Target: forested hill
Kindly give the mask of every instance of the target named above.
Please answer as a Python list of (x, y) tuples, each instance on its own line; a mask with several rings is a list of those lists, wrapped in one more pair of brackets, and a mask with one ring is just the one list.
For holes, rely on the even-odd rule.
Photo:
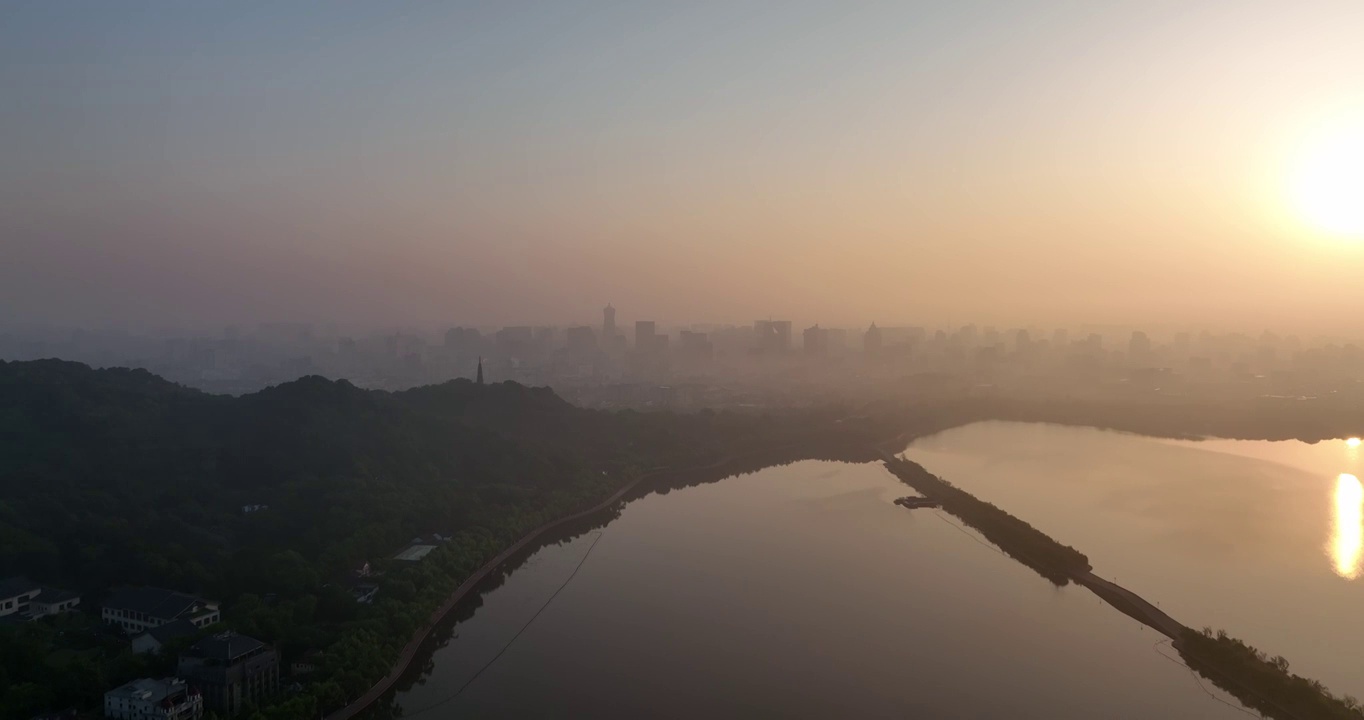
[[(0, 576), (22, 573), (85, 592), (127, 582), (155, 583), (228, 597), (261, 560), (289, 550), (323, 576), (390, 552), (411, 536), (476, 528), (484, 518), (551, 507), (551, 494), (591, 496), (639, 469), (718, 457), (728, 450), (776, 436), (812, 419), (592, 411), (573, 407), (549, 391), (507, 383), (482, 386), (463, 380), (396, 393), (361, 390), (347, 382), (307, 377), (242, 397), (215, 396), (173, 384), (141, 370), (93, 369), (75, 362), (0, 362)], [(244, 514), (244, 505), (269, 505), (268, 510)]]

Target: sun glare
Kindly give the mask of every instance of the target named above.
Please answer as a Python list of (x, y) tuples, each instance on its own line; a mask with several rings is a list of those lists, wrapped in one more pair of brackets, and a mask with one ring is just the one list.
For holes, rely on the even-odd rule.
[(1361, 560), (1364, 555), (1364, 489), (1357, 477), (1351, 474), (1342, 474), (1338, 476), (1334, 497), (1334, 519), (1332, 536), (1329, 547), (1335, 570), (1340, 577), (1352, 580), (1360, 576)]
[(1307, 221), (1321, 230), (1335, 234), (1364, 239), (1364, 126), (1352, 130), (1336, 132), (1326, 136), (1308, 148), (1299, 161), (1292, 179), (1292, 191), (1297, 209)]

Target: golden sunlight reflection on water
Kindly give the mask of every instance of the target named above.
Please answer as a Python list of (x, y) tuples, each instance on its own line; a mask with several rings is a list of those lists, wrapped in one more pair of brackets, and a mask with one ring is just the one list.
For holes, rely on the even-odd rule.
[(1334, 495), (1334, 521), (1330, 549), (1336, 573), (1342, 577), (1351, 580), (1358, 578), (1361, 570), (1361, 556), (1364, 552), (1364, 488), (1357, 477), (1351, 474), (1339, 474)]

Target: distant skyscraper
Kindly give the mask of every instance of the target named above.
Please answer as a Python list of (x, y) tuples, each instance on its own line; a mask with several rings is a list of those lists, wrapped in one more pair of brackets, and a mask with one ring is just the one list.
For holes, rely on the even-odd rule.
[(864, 344), (864, 352), (868, 355), (876, 355), (881, 352), (883, 343), (882, 332), (873, 321), (865, 333), (863, 338)]
[(754, 331), (756, 342), (756, 350), (761, 353), (782, 354), (788, 352), (791, 346), (791, 321), (757, 320), (754, 324)]
[(827, 331), (821, 328), (817, 324), (803, 331), (803, 350), (806, 355), (815, 356), (821, 356), (826, 354), (828, 349), (827, 335)]
[(652, 353), (657, 349), (658, 345), (657, 341), (656, 324), (654, 321), (644, 321), (643, 320), (635, 322), (635, 333), (634, 342), (636, 351), (643, 353)]
[(1129, 342), (1128, 355), (1129, 364), (1134, 365), (1148, 365), (1152, 360), (1152, 345), (1148, 336), (1143, 331), (1134, 331)]
[(484, 377), (482, 364), (480, 356), (478, 360), (476, 379), (476, 384), (480, 385), (484, 385)]
[(616, 327), (615, 320), (616, 310), (610, 303), (603, 309), (603, 321), (602, 336), (604, 344), (610, 345), (611, 341), (616, 335)]
[(481, 341), (481, 336), (478, 330), (471, 328), (456, 327), (448, 329), (444, 336), (444, 346), (452, 350), (470, 350), (476, 348)]
[(597, 342), (594, 330), (589, 326), (569, 327), (565, 333), (566, 347), (570, 353), (580, 356), (589, 354), (596, 350)]
[(679, 333), (680, 351), (683, 357), (693, 360), (704, 360), (713, 357), (713, 346), (706, 333), (683, 330)]
[(1191, 346), (1191, 335), (1187, 332), (1180, 332), (1175, 335), (1174, 345), (1175, 351), (1181, 358), (1189, 354)]
[(529, 326), (507, 326), (499, 330), (494, 337), (498, 349), (506, 355), (523, 356), (531, 351), (534, 344), (534, 329)]
[(964, 348), (969, 349), (973, 348), (977, 345), (978, 339), (978, 328), (974, 325), (966, 325), (961, 328), (957, 334), (960, 339), (960, 343)]

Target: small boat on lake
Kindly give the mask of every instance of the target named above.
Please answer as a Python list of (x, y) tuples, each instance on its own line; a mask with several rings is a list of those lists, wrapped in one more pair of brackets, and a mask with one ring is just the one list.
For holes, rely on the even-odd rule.
[(939, 507), (939, 502), (933, 499), (921, 496), (907, 496), (894, 500), (895, 504), (911, 509), (920, 508), (934, 508)]

